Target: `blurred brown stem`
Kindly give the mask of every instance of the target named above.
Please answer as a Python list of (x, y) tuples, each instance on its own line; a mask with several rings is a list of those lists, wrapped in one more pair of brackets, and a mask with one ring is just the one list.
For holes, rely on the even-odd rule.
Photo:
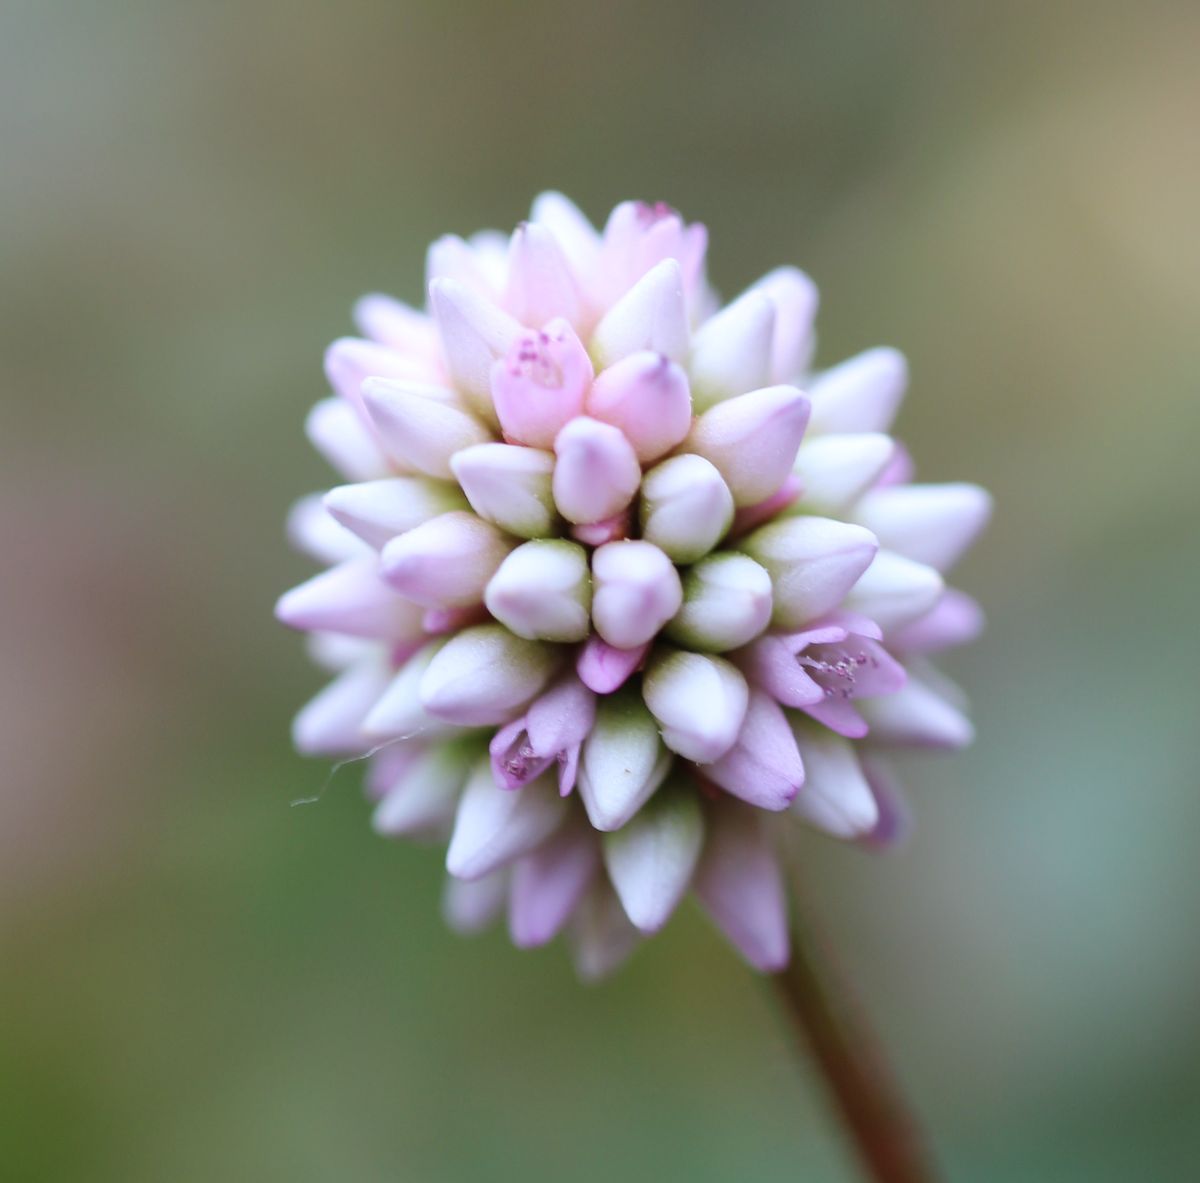
[(938, 1177), (913, 1116), (844, 982), (837, 977), (808, 926), (794, 925), (792, 959), (787, 968), (774, 976), (774, 984), (794, 1024), (796, 1034), (814, 1057), (840, 1117), (870, 1179), (880, 1183), (935, 1183)]

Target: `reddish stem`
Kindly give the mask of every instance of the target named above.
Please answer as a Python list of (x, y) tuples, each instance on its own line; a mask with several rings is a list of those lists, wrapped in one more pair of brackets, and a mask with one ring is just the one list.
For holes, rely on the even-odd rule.
[(844, 982), (835, 975), (829, 960), (814, 947), (813, 935), (795, 926), (791, 964), (772, 979), (799, 1035), (816, 1060), (830, 1094), (869, 1178), (877, 1183), (935, 1183), (938, 1177), (912, 1114)]

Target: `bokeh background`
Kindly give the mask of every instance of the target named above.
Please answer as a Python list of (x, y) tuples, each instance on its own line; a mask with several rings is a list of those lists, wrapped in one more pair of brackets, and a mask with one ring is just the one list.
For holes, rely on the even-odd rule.
[(302, 415), (324, 390), (319, 357), (365, 289), (419, 301), (424, 243), (441, 232), (515, 223), (540, 188), (563, 188), (596, 219), (629, 195), (671, 201), (712, 229), (711, 276), (727, 295), (783, 260), (805, 266), (823, 287), (822, 360), (884, 342), (907, 350), (916, 380), (899, 426), (927, 479), (978, 479), (997, 493), (996, 524), (960, 578), (988, 607), (990, 633), (952, 666), (973, 693), (980, 739), (968, 754), (912, 767), (919, 828), (903, 853), (880, 859), (812, 837), (802, 845), (806, 892), (930, 1124), (952, 1180), (1062, 1183), (1195, 1178), (1200, 1167), (1200, 923), (1197, 689), (1200, 210), (1200, 9), (1184, 3), (632, 3), (248, 0), (202, 4), (9, 0), (0, 19), (0, 647), (0, 1164), (7, 1179), (144, 1183), (226, 1180), (853, 1180), (812, 1076), (798, 1071), (770, 994), (690, 909), (609, 985), (581, 989), (559, 948), (520, 955), (498, 933), (464, 942), (441, 927), (439, 854), (373, 838), (352, 768), (308, 806), (328, 772), (289, 753), (288, 718), (320, 679), (270, 613), (274, 597), (308, 571), (281, 539), (286, 506), (329, 478), (301, 436)]

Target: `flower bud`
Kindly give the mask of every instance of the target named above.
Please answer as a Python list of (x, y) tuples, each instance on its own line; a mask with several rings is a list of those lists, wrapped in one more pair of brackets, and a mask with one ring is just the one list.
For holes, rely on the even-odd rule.
[(351, 480), (368, 480), (388, 475), (390, 466), (365, 412), (360, 412), (340, 398), (327, 398), (319, 401), (313, 406), (305, 421), (305, 431), (309, 440), (326, 461), (344, 477)]
[(664, 355), (681, 364), (687, 357), (689, 334), (682, 272), (676, 259), (666, 258), (650, 269), (609, 309), (595, 330), (591, 343), (592, 355), (598, 369), (602, 370), (633, 353), (648, 350)]
[(466, 500), (454, 485), (422, 477), (395, 477), (387, 479), (340, 486), (325, 494), (324, 505), (330, 516), (370, 545), (380, 549), (392, 539), (440, 515), (467, 508)]
[(720, 473), (711, 462), (698, 455), (686, 454), (667, 459), (645, 474), (641, 489), (640, 512), (643, 539), (656, 545), (674, 561), (682, 564), (693, 563), (714, 548), (727, 532), (733, 519), (734, 508), (732, 496)]
[(526, 542), (510, 553), (488, 583), (484, 599), (489, 612), (518, 636), (533, 640), (573, 642), (585, 639), (588, 633), (591, 602), (591, 579), (586, 551), (576, 543), (556, 539)]
[(693, 882), (695, 891), (706, 911), (751, 965), (764, 972), (778, 972), (790, 959), (786, 893), (778, 859), (759, 812), (736, 801), (720, 798), (709, 805), (708, 839)]
[(670, 361), (665, 355), (644, 351), (630, 355), (601, 372), (595, 380), (586, 400), (587, 413), (594, 418), (619, 428), (630, 443), (641, 463), (651, 462), (668, 452), (684, 439), (691, 427), (692, 411), (687, 375), (680, 366)]
[(440, 639), (422, 646), (406, 659), (376, 702), (362, 724), (364, 733), (374, 741), (405, 739), (421, 736), (426, 738), (446, 734), (450, 729), (447, 723), (430, 715), (421, 700), (420, 684), (426, 670), (444, 643)]
[(491, 439), (491, 434), (486, 425), (462, 406), (453, 392), (436, 387), (371, 378), (363, 384), (363, 398), (386, 449), (417, 471), (442, 479), (453, 478), (449, 460), (456, 451)]
[(593, 376), (592, 364), (581, 342), (567, 321), (560, 318), (552, 320), (542, 329), (524, 331), (514, 341), (505, 356), (494, 363), (491, 373), (491, 392), (502, 429), (508, 440), (543, 449), (551, 448), (560, 430), (582, 412), (585, 395)]
[(666, 627), (667, 635), (689, 649), (712, 652), (725, 652), (746, 644), (765, 630), (770, 622), (773, 606), (771, 577), (762, 566), (747, 556), (736, 552), (725, 551), (703, 558), (686, 572), (683, 582), (683, 605)]
[(716, 762), (705, 767), (705, 775), (728, 792), (759, 808), (776, 811), (787, 808), (804, 782), (804, 768), (790, 727), (782, 709), (775, 700), (757, 689), (752, 689), (743, 725), (734, 746)]
[(618, 428), (581, 416), (567, 424), (558, 435), (554, 445), (557, 458), (552, 483), (555, 502), (563, 517), (576, 524), (591, 524), (613, 517), (630, 504), (641, 482), (641, 470), (632, 447)]
[(971, 744), (975, 732), (970, 721), (943, 689), (928, 678), (913, 674), (910, 667), (908, 680), (898, 692), (882, 697), (865, 700), (857, 704), (867, 722), (872, 740), (907, 746), (943, 749), (958, 749)]
[(879, 820), (879, 811), (874, 796), (859, 763), (854, 744), (823, 726), (792, 716), (790, 722), (805, 764), (806, 782), (791, 805), (792, 813), (820, 829), (836, 837), (850, 839), (869, 834)]
[(988, 493), (977, 485), (962, 483), (905, 485), (875, 490), (866, 494), (855, 508), (855, 518), (878, 536), (881, 545), (942, 572), (952, 566), (985, 526), (991, 512), (991, 499)]
[(277, 603), (275, 613), (281, 622), (295, 629), (329, 632), (399, 641), (415, 640), (421, 635), (419, 606), (401, 596), (379, 576), (377, 559), (369, 555), (363, 558), (348, 560), (317, 575), (283, 595)]
[(820, 374), (810, 382), (808, 388), (812, 404), (811, 434), (887, 432), (904, 396), (908, 379), (907, 364), (904, 356), (894, 349), (880, 346), (861, 353)]
[(814, 346), (813, 325), (819, 299), (817, 289), (811, 278), (794, 267), (784, 266), (769, 273), (754, 284), (752, 289), (763, 293), (771, 299), (776, 311), (769, 381), (776, 383), (797, 383), (807, 369)]
[(778, 386), (753, 391), (719, 403), (701, 415), (694, 425), (686, 443), (687, 449), (709, 459), (720, 472), (731, 490), (736, 506), (747, 506), (765, 500), (778, 490), (790, 473), (807, 423), (809, 407), (807, 397), (794, 387)]
[(528, 447), (487, 442), (465, 449), (451, 457), (451, 467), (470, 505), (480, 517), (519, 537), (531, 538), (542, 537), (552, 532), (556, 516), (551, 487), (554, 459), (551, 453)]
[(870, 532), (861, 527), (825, 518), (797, 517), (762, 526), (743, 540), (743, 549), (769, 572), (774, 590), (773, 625), (778, 628), (796, 628), (825, 614), (837, 607), (871, 564), (876, 554), (878, 544)]
[(890, 461), (895, 449), (894, 440), (882, 433), (829, 434), (805, 440), (799, 449), (794, 470), (804, 488), (800, 504), (805, 512), (835, 515), (841, 514), (875, 483)]
[(453, 279), (435, 278), (429, 285), (429, 303), (440, 334), (447, 369), (454, 385), (475, 413), (488, 423), (496, 423), (496, 414), (492, 404), (491, 377), (493, 364), (508, 352), (513, 343), (525, 330), (517, 321), (501, 310), (484, 295)]
[(629, 650), (650, 641), (678, 610), (682, 602), (682, 589), (678, 573), (665, 554), (649, 542), (634, 540), (608, 543), (596, 550), (592, 557), (593, 591), (592, 616), (595, 629), (602, 639), (617, 648)]
[(459, 796), (473, 763), (478, 761), (477, 745), (458, 742), (444, 742), (430, 746), (407, 766), (404, 774), (379, 802), (372, 817), (372, 826), (380, 835), (393, 836), (435, 833), (445, 828), (454, 817)]
[(592, 825), (599, 831), (617, 830), (629, 820), (660, 785), (670, 768), (673, 756), (661, 743), (657, 724), (636, 688), (627, 687), (599, 699), (595, 723), (583, 746), (579, 770), (579, 792)]
[(944, 580), (933, 567), (920, 563), (889, 550), (880, 550), (846, 599), (846, 606), (876, 622), (886, 633), (916, 620), (934, 607), (944, 591)]
[(595, 879), (600, 865), (600, 846), (596, 836), (578, 812), (571, 812), (556, 832), (543, 844), (514, 864), (508, 914), (510, 934), (515, 945), (522, 948), (534, 947), (547, 943), (558, 933), (574, 911)]
[(586, 275), (593, 272), (597, 263), (600, 246), (599, 236), (589, 220), (578, 207), (561, 193), (548, 191), (537, 196), (532, 207), (532, 219), (550, 231), (563, 251), (576, 275)]
[(702, 413), (720, 402), (765, 387), (770, 380), (770, 367), (776, 312), (772, 301), (761, 291), (751, 289), (710, 318), (697, 331), (693, 340), (689, 367), (696, 413)]
[(300, 710), (293, 721), (292, 737), (297, 750), (304, 755), (343, 755), (360, 753), (370, 745), (362, 729), (363, 720), (389, 684), (389, 671), (383, 662), (369, 658), (358, 662), (343, 671)]
[(459, 802), (446, 859), (447, 871), (457, 878), (471, 880), (480, 878), (536, 848), (558, 828), (566, 812), (566, 804), (546, 776), (523, 787), (520, 792), (508, 792), (495, 785), (489, 762), (483, 761), (475, 767)]
[(435, 655), (420, 680), (420, 696), (425, 709), (434, 716), (461, 726), (483, 726), (507, 722), (542, 689), (553, 675), (557, 664), (557, 655), (551, 646), (517, 637), (497, 623), (471, 627), (451, 637)]
[(704, 825), (699, 801), (693, 786), (667, 781), (627, 824), (603, 837), (603, 857), (610, 879), (631, 922), (642, 932), (652, 933), (661, 929), (674, 911), (686, 891), (700, 855), (704, 837)]
[(737, 740), (746, 715), (749, 693), (746, 680), (736, 667), (723, 659), (686, 651), (657, 647), (655, 654), (648, 665), (643, 680), (643, 695), (647, 706), (660, 725), (664, 744), (685, 758), (699, 764), (708, 764), (718, 759), (731, 749)]
[(430, 607), (443, 608), (465, 607), (481, 602), (488, 583), (514, 545), (514, 539), (468, 511), (455, 511), (430, 520), (387, 543), (381, 554), (381, 565), (385, 577), (392, 586), (417, 603)]
[(558, 316), (575, 325), (581, 317), (581, 302), (578, 289), (565, 255), (551, 231), (535, 222), (526, 222), (517, 227), (511, 238), (508, 255), (508, 279), (503, 301), (505, 306), (519, 322), (532, 326), (541, 325)]

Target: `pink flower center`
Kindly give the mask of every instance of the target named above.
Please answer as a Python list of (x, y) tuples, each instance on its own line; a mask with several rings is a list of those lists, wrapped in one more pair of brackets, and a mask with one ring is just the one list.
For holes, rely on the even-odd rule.
[(797, 657), (797, 662), (804, 667), (823, 690), (826, 698), (852, 699), (865, 689), (859, 683), (860, 675), (879, 668), (879, 659), (863, 648), (849, 646), (857, 638), (851, 637), (846, 642), (813, 646)]

